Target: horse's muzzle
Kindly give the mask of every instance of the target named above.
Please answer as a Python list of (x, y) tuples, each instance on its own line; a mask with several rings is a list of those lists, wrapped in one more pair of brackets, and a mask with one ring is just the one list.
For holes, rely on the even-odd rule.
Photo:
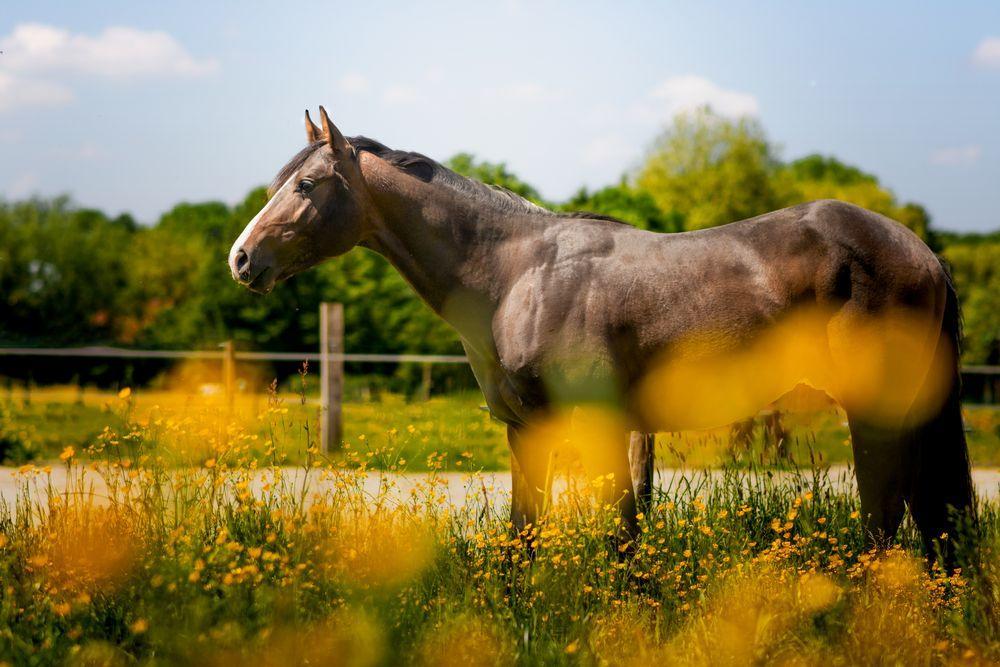
[(270, 262), (255, 260), (241, 247), (231, 257), (229, 263), (234, 280), (253, 291), (260, 293), (267, 293), (272, 289), (275, 283), (275, 271)]

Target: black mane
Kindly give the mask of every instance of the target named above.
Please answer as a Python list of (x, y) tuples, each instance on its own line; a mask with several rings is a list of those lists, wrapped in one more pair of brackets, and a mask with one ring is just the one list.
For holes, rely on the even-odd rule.
[[(599, 220), (621, 224), (627, 223), (611, 216), (587, 212), (555, 212), (536, 204), (501, 186), (486, 184), (471, 178), (464, 177), (421, 153), (392, 149), (373, 139), (362, 136), (346, 138), (356, 151), (370, 153), (384, 160), (404, 172), (425, 182), (441, 183), (503, 211), (539, 214), (562, 218), (573, 218)], [(268, 196), (272, 196), (282, 184), (296, 172), (309, 157), (326, 142), (319, 140), (308, 145), (300, 151), (281, 169), (268, 188)]]

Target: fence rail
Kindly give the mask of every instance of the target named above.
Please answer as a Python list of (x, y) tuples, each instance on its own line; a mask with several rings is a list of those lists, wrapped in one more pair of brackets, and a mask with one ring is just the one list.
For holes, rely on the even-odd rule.
[[(0, 356), (90, 357), (103, 358), (172, 359), (203, 359), (222, 360), (226, 353), (222, 351), (202, 350), (156, 350), (123, 348), (103, 346), (89, 346), (72, 348), (0, 348)], [(463, 355), (382, 354), (376, 353), (329, 353), (329, 359), (346, 362), (455, 364), (468, 363), (468, 359)], [(237, 360), (260, 361), (320, 361), (322, 355), (317, 352), (265, 352), (237, 351), (233, 354)]]
[[(86, 347), (51, 348), (0, 347), (0, 356), (94, 357), (115, 358), (181, 359), (223, 359), (226, 353), (221, 350), (158, 350), (125, 348), (106, 346), (84, 346)], [(329, 353), (329, 358), (346, 362), (458, 364), (468, 363), (468, 358), (462, 355), (385, 354), (379, 353)], [(266, 361), (320, 361), (322, 354), (315, 352), (265, 352), (237, 351), (233, 354), (237, 360)], [(978, 375), (1000, 375), (1000, 365), (964, 365), (961, 369), (963, 374)]]

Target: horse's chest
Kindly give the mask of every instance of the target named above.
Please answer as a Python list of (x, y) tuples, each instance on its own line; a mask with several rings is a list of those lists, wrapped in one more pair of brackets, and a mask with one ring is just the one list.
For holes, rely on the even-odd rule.
[(541, 377), (525, 368), (513, 370), (502, 363), (496, 349), (485, 350), (481, 348), (475, 352), (466, 344), (466, 350), (472, 364), (472, 368), (492, 414), (496, 418), (507, 423), (525, 423), (531, 415), (545, 405), (545, 392)]

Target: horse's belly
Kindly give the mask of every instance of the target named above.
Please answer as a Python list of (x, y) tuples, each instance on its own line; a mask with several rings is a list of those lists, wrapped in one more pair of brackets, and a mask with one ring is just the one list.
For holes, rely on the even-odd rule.
[(726, 425), (753, 415), (806, 379), (772, 373), (759, 373), (747, 376), (734, 369), (701, 369), (689, 368), (670, 371), (649, 377), (639, 389), (633, 403), (639, 416), (639, 421), (653, 431), (669, 431), (710, 428)]
[(802, 382), (823, 389), (829, 387), (829, 353), (824, 320), (818, 317), (807, 318), (791, 317), (748, 340), (728, 344), (724, 336), (700, 337), (672, 347), (669, 354), (661, 354), (644, 365), (644, 373), (633, 386), (630, 403), (642, 422), (657, 430), (677, 430), (687, 428), (707, 428), (725, 425), (752, 415)]

